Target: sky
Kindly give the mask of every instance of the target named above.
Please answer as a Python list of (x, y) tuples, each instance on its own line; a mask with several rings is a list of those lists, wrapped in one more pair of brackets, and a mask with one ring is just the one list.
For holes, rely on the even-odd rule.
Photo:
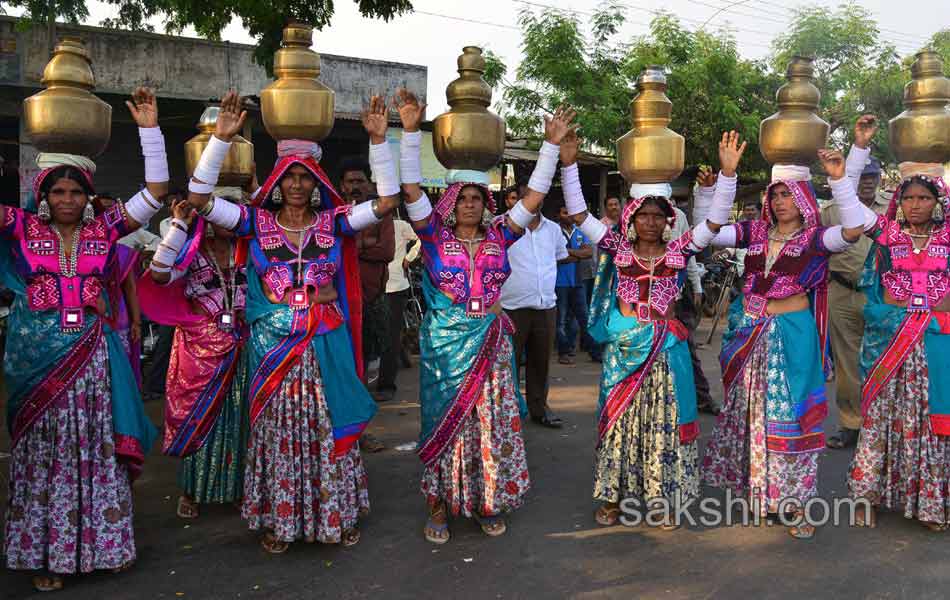
[[(540, 0), (534, 1), (498, 0), (413, 0), (415, 11), (387, 22), (363, 18), (352, 0), (335, 0), (336, 11), (330, 26), (314, 34), (314, 50), (327, 53), (428, 66), (428, 117), (432, 118), (447, 108), (444, 93), (446, 85), (457, 76), (455, 61), (463, 46), (474, 45), (490, 49), (504, 60), (509, 69), (508, 79), (512, 80), (521, 55), (518, 16), (522, 10), (540, 11), (549, 6), (576, 12), (582, 22), (586, 22), (590, 13), (602, 0)], [(627, 22), (617, 38), (628, 40), (647, 32), (650, 19), (661, 9), (674, 13), (688, 29), (729, 27), (734, 31), (741, 54), (748, 58), (761, 58), (768, 54), (770, 42), (786, 25), (794, 8), (805, 3), (769, 0), (620, 0), (627, 7)], [(950, 3), (946, 0), (858, 0), (858, 4), (868, 9), (876, 16), (883, 35), (903, 54), (914, 53), (937, 29), (950, 27)], [(238, 22), (233, 22), (222, 34), (223, 39), (238, 43), (255, 43)], [(94, 25), (112, 13), (113, 8), (93, 0), (89, 24)], [(839, 3), (819, 0), (807, 3), (833, 7)], [(155, 22), (156, 32), (164, 31), (161, 22)]]

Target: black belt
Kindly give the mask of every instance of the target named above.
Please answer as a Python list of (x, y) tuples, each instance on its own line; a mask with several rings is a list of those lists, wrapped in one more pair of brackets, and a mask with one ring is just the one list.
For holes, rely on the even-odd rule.
[(830, 274), (830, 278), (837, 283), (853, 291), (857, 291), (857, 285), (853, 283), (843, 275), (838, 272), (831, 271)]

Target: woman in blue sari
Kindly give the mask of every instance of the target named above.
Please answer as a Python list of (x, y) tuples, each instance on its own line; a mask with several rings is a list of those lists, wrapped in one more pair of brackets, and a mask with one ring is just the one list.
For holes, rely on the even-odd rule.
[(550, 186), (558, 158), (557, 144), (572, 128), (573, 110), (561, 109), (545, 123), (545, 140), (525, 197), (504, 217), (494, 217), (494, 202), (484, 173), (468, 171), (454, 173), (455, 178), (434, 210), (420, 187), (420, 124), (424, 109), (413, 95), (401, 89), (396, 102), (403, 124), (400, 172), (407, 199), (407, 213), (420, 240), (426, 273), (423, 285), (428, 308), (420, 330), (420, 397), (422, 424), (419, 453), (425, 467), (421, 487), (430, 511), (423, 533), (428, 541), (441, 545), (449, 540), (448, 513), (475, 518), (488, 536), (501, 536), (507, 529), (501, 515), (520, 506), (530, 485), (521, 426), (524, 403), (518, 392), (512, 353), (513, 322), (501, 311), (500, 288), (511, 272), (506, 251), (536, 214)]
[(43, 571), (32, 580), (39, 592), (62, 589), (63, 575), (103, 570), (119, 571), (131, 567), (136, 557), (133, 528), (132, 481), (139, 475), (156, 433), (145, 415), (129, 358), (117, 333), (109, 324), (115, 316), (107, 297), (118, 239), (146, 224), (160, 208), (159, 199), (167, 192), (168, 170), (155, 98), (149, 90), (138, 88), (129, 107), (139, 128), (146, 168), (146, 186), (125, 204), (117, 204), (97, 217), (92, 205), (94, 162), (80, 155), (40, 153), (36, 161), (41, 170), (33, 182), (33, 194), (38, 203), (36, 215), (18, 208), (2, 207), (0, 233), (4, 243), (0, 273), (4, 285), (16, 294), (9, 319), (5, 363), (8, 426), (11, 434), (10, 488), (4, 536), (4, 552), (9, 569)]

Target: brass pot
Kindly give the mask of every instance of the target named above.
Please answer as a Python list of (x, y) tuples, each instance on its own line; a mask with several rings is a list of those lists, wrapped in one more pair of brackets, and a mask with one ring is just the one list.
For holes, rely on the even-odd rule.
[(316, 79), (320, 74), (320, 55), (309, 48), (312, 42), (312, 27), (298, 23), (293, 23), (284, 28), (282, 46), (275, 54), (274, 69), (276, 80), (263, 89), (260, 94), (263, 123), (266, 130), (275, 140), (298, 139), (320, 142), (330, 134), (334, 123), (334, 92)]
[(941, 56), (933, 51), (927, 50), (918, 53), (911, 68), (912, 80), (904, 87), (904, 101), (905, 111), (889, 121), (889, 137), (898, 162), (944, 163), (950, 159), (950, 79), (944, 76)]
[(811, 165), (817, 158), (817, 151), (826, 146), (830, 125), (817, 115), (820, 99), (820, 92), (814, 84), (814, 71), (811, 58), (796, 56), (789, 63), (786, 74), (787, 82), (780, 87), (776, 94), (779, 111), (762, 121), (760, 125), (759, 143), (762, 155), (769, 164)]
[(23, 121), (25, 134), (39, 151), (77, 154), (92, 158), (104, 153), (111, 136), (111, 106), (91, 93), (95, 86), (95, 80), (88, 52), (81, 41), (75, 38), (65, 37), (56, 45), (51, 59), (45, 67), (41, 82), (47, 88), (23, 100)]
[(488, 110), (493, 92), (482, 77), (485, 67), (485, 61), (480, 48), (468, 45), (457, 60), (459, 77), (447, 85), (446, 96), (451, 110), (438, 116), (433, 122), (433, 144), (436, 157), (445, 168), (486, 171), (497, 165), (503, 156), (506, 138), (506, 126), (502, 119)]
[(671, 120), (672, 104), (666, 95), (667, 81), (661, 66), (649, 66), (641, 73), (637, 80), (638, 93), (630, 103), (633, 128), (617, 141), (617, 158), (618, 166), (625, 180), (631, 183), (663, 183), (672, 181), (683, 171), (685, 159), (685, 139), (667, 127)]
[[(217, 185), (222, 186), (243, 187), (252, 180), (254, 166), (254, 145), (240, 135), (235, 135), (232, 139), (230, 148), (221, 169)], [(202, 114), (197, 125), (199, 133), (185, 143), (185, 164), (188, 177), (191, 177), (210, 138), (213, 134), (218, 114), (221, 109), (217, 106), (208, 106)]]

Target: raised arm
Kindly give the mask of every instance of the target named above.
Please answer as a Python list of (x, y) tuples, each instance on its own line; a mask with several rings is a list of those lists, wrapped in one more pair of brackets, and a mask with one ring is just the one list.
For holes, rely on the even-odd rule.
[(164, 138), (158, 123), (157, 99), (151, 89), (139, 86), (133, 93), (131, 101), (125, 101), (133, 119), (138, 126), (141, 146), (144, 159), (146, 187), (124, 204), (127, 230), (133, 231), (144, 225), (161, 209), (161, 200), (168, 193), (169, 172)]
[(368, 107), (363, 110), (361, 118), (365, 130), (369, 136), (369, 163), (374, 176), (379, 197), (371, 201), (356, 205), (348, 215), (347, 220), (353, 231), (359, 231), (378, 223), (398, 207), (400, 186), (397, 178), (395, 164), (389, 145), (386, 140), (386, 133), (388, 129), (388, 110), (385, 100), (380, 96), (373, 96)]
[(839, 151), (820, 149), (817, 154), (828, 177), (828, 182), (833, 194), (833, 200), (837, 204), (840, 217), (841, 225), (828, 228), (823, 235), (824, 245), (833, 252), (843, 251), (849, 245), (857, 241), (864, 231), (873, 227), (877, 221), (877, 215), (869, 208), (862, 203), (857, 196), (856, 189), (846, 175), (845, 159)]
[(710, 208), (712, 205), (717, 179), (717, 173), (713, 172), (708, 166), (701, 166), (696, 178), (696, 182), (698, 186), (694, 195), (692, 222), (699, 223), (705, 220)]
[(716, 185), (711, 204), (704, 220), (697, 222), (693, 229), (692, 245), (694, 250), (700, 251), (710, 244), (723, 245), (735, 245), (735, 237), (734, 227), (721, 232), (722, 226), (727, 224), (733, 209), (737, 185), (737, 169), (747, 145), (746, 141), (740, 142), (739, 134), (734, 131), (724, 132), (719, 143), (720, 172), (716, 180)]
[(227, 93), (222, 101), (215, 126), (215, 130), (200, 158), (188, 186), (189, 191), (187, 202), (209, 222), (229, 230), (235, 230), (240, 223), (241, 211), (239, 206), (224, 199), (211, 197), (223, 164), (227, 156), (233, 137), (241, 131), (247, 117), (246, 111), (241, 110), (241, 98), (232, 90)]
[(401, 87), (394, 96), (393, 103), (400, 116), (403, 132), (400, 147), (400, 174), (402, 189), (406, 197), (407, 216), (414, 230), (424, 229), (428, 224), (432, 209), (432, 204), (421, 187), (422, 178), (420, 157), (422, 137), (420, 126), (425, 114), (426, 104), (420, 103), (416, 95)]
[(861, 175), (868, 161), (870, 154), (870, 145), (878, 127), (876, 115), (866, 114), (858, 118), (854, 127), (854, 143), (848, 153), (845, 166), (846, 175), (852, 186), (857, 190)]
[(195, 215), (195, 210), (189, 202), (185, 200), (174, 201), (171, 207), (172, 219), (169, 227), (152, 258), (149, 269), (149, 273), (153, 281), (161, 285), (166, 284), (173, 280), (178, 273), (173, 271), (178, 255), (187, 240), (188, 231)]

